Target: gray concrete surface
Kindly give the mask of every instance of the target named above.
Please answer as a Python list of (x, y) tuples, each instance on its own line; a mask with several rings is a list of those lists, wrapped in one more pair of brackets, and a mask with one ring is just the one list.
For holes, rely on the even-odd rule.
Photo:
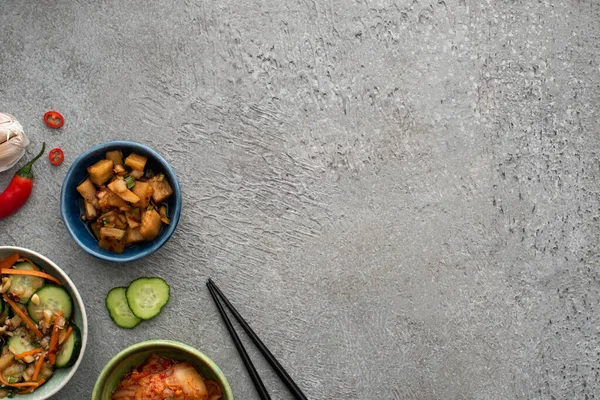
[[(217, 1), (4, 1), (0, 5), (2, 56), (0, 63), (0, 109), (17, 115), (37, 150), (42, 140), (66, 150), (67, 164), (54, 169), (45, 160), (35, 167), (37, 181), (32, 198), (17, 216), (0, 222), (0, 243), (28, 247), (47, 255), (68, 271), (81, 290), (89, 312), (90, 342), (82, 367), (57, 399), (88, 399), (97, 374), (111, 357), (126, 346), (151, 337), (186, 341), (214, 358), (228, 376), (237, 399), (258, 399), (204, 286), (206, 277), (214, 277), (312, 399), (594, 399), (600, 392), (599, 178), (600, 4), (596, 1), (474, 1), (470, 0), (358, 1), (227, 0)], [(113, 139), (131, 139), (156, 147), (176, 168), (184, 191), (184, 214), (174, 238), (157, 254), (129, 265), (112, 265), (86, 256), (67, 235), (59, 215), (59, 190), (70, 161), (92, 145)], [(118, 329), (110, 320), (103, 304), (106, 291), (142, 275), (162, 275), (171, 283), (173, 296), (163, 315), (130, 331)], [(258, 356), (256, 361), (275, 400), (291, 398)], [(44, 128), (40, 118), (47, 109), (61, 110), (68, 122), (59, 132)], [(6, 185), (13, 171), (0, 175), (0, 186)]]

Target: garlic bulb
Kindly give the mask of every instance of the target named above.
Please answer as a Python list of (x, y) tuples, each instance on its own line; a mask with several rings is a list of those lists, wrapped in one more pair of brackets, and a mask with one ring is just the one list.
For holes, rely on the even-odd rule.
[(23, 127), (12, 115), (0, 113), (0, 172), (4, 171), (12, 167), (22, 158), (25, 153), (25, 149), (29, 142), (23, 131)]

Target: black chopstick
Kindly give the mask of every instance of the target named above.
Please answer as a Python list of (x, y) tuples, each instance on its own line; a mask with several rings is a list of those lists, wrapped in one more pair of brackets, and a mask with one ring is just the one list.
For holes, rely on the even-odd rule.
[[(213, 281), (210, 278), (207, 283), (210, 290), (211, 286), (221, 298), (244, 329), (279, 376), (284, 382), (290, 391), (294, 394), (295, 398), (303, 400), (308, 400), (304, 394), (284, 368), (248, 324)], [(234, 333), (238, 341), (237, 333)]]
[(225, 311), (215, 292), (215, 287), (212, 286), (211, 282), (207, 282), (207, 286), (213, 299), (214, 300), (221, 315), (238, 351), (250, 375), (256, 389), (261, 399), (262, 400), (272, 400), (258, 373), (245, 349)]

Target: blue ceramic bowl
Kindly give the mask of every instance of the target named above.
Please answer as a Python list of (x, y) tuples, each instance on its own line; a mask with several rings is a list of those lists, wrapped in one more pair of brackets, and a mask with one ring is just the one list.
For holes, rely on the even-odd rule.
[[(149, 147), (138, 143), (127, 141), (113, 141), (102, 144), (93, 147), (81, 155), (74, 161), (66, 175), (62, 186), (60, 208), (62, 218), (68, 231), (73, 238), (85, 251), (94, 256), (101, 259), (114, 262), (129, 262), (141, 258), (154, 252), (164, 245), (172, 235), (178, 223), (182, 207), (181, 189), (174, 170), (161, 155)], [(171, 186), (174, 193), (167, 201), (169, 213), (170, 225), (164, 225), (157, 238), (152, 241), (126, 247), (125, 251), (121, 254), (114, 253), (100, 248), (96, 239), (85, 221), (81, 220), (80, 195), (75, 188), (88, 177), (87, 168), (105, 157), (105, 153), (111, 150), (121, 150), (125, 156), (133, 152), (144, 156), (148, 158), (146, 166), (157, 173), (163, 173)]]

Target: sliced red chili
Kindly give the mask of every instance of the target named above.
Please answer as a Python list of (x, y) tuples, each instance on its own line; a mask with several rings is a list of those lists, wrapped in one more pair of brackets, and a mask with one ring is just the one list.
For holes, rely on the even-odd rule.
[(59, 112), (55, 111), (49, 111), (45, 113), (43, 118), (45, 123), (48, 127), (56, 129), (62, 127), (64, 123), (64, 118)]
[(63, 151), (59, 148), (55, 148), (49, 151), (49, 158), (50, 162), (54, 165), (59, 165), (63, 163), (64, 159), (64, 155)]

